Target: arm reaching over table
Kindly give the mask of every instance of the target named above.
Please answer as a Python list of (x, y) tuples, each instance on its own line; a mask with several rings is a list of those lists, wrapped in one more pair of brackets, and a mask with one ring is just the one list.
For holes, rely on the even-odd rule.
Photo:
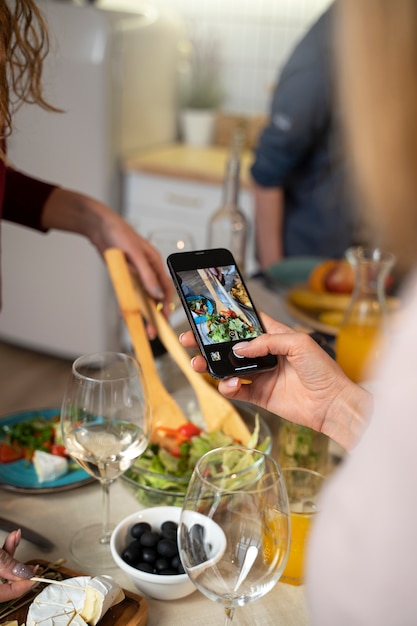
[[(240, 355), (250, 357), (259, 357), (269, 353), (278, 356), (278, 366), (273, 370), (253, 376), (252, 385), (243, 384), (235, 377), (223, 380), (219, 383), (219, 391), (228, 398), (249, 402), (264, 408), (286, 419), (323, 433), (330, 437), (346, 450), (351, 450), (359, 439), (372, 410), (372, 397), (370, 393), (350, 380), (336, 363), (309, 335), (295, 331), (263, 314), (262, 319), (267, 332), (251, 341), (236, 344), (234, 350)], [(206, 368), (205, 361), (202, 356), (196, 356), (191, 362), (197, 372), (204, 372)], [(196, 346), (192, 333), (188, 332), (180, 336), (181, 343), (186, 347)]]
[(51, 192), (43, 208), (41, 225), (44, 230), (55, 229), (75, 233), (85, 236), (95, 247), (102, 257), (108, 248), (119, 248), (124, 252), (132, 271), (140, 280), (148, 294), (157, 301), (162, 302), (164, 315), (169, 318), (170, 312), (170, 303), (172, 296), (172, 284), (165, 269), (165, 265), (159, 252), (143, 237), (138, 233), (118, 214), (106, 205), (90, 197), (71, 190), (56, 187)]

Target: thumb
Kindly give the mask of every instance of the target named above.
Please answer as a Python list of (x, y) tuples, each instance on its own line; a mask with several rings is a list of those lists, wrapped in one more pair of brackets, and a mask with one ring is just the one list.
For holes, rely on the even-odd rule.
[(271, 354), (276, 356), (295, 357), (303, 355), (307, 350), (311, 352), (312, 347), (316, 344), (307, 333), (297, 333), (291, 330), (288, 332), (264, 333), (248, 342), (239, 342), (233, 346), (233, 352), (239, 356), (252, 357), (259, 357)]

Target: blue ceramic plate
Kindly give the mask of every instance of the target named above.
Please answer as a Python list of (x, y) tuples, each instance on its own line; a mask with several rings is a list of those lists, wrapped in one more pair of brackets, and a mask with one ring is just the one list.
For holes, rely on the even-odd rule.
[(279, 285), (290, 287), (307, 281), (311, 272), (318, 264), (322, 263), (324, 259), (319, 257), (288, 257), (284, 259), (268, 268), (266, 272), (267, 277)]
[(202, 314), (199, 314), (195, 311), (192, 308), (193, 303), (200, 303), (206, 306), (208, 314), (212, 314), (214, 310), (214, 306), (211, 300), (202, 295), (198, 295), (196, 296), (191, 296), (187, 297), (187, 302), (190, 309), (194, 317), (196, 323), (202, 323), (206, 321), (206, 315)]
[[(40, 483), (37, 478), (36, 472), (32, 463), (22, 459), (11, 463), (0, 463), (0, 487), (6, 489), (14, 491), (29, 492), (35, 494), (68, 490), (96, 480), (82, 469), (73, 469), (58, 479), (54, 481)], [(16, 413), (6, 416), (0, 418), (0, 426), (7, 425), (13, 425), (25, 421), (31, 420), (37, 417), (42, 417), (48, 419), (52, 419), (60, 414), (60, 408), (50, 408), (46, 409), (38, 409)]]

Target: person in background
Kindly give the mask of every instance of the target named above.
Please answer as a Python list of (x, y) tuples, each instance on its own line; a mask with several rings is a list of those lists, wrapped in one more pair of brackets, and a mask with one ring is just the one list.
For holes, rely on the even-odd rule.
[[(266, 335), (233, 347), (239, 355), (254, 357), (271, 353), (279, 356), (276, 370), (254, 376), (252, 385), (242, 385), (237, 377), (222, 381), (218, 388), (224, 395), (264, 407), (285, 418), (327, 434), (350, 451), (341, 467), (328, 480), (322, 495), (321, 508), (311, 534), (307, 563), (306, 588), (312, 626), (414, 626), (417, 613), (417, 595), (415, 591), (415, 572), (417, 560), (415, 479), (417, 472), (416, 367), (417, 339), (417, 79), (417, 4), (414, 0), (341, 0), (337, 15), (338, 55), (341, 100), (344, 106), (349, 155), (370, 221), (386, 249), (394, 251), (406, 277), (402, 287), (403, 313), (385, 350), (383, 362), (374, 373), (374, 394), (349, 380), (335, 362), (308, 336), (265, 317)], [(197, 372), (205, 369), (204, 359), (199, 355), (192, 360)], [(180, 337), (184, 346), (196, 345), (189, 331)]]
[[(163, 261), (156, 249), (137, 233), (116, 213), (109, 207), (91, 197), (28, 176), (12, 167), (6, 157), (6, 140), (13, 128), (13, 113), (19, 105), (25, 102), (37, 105), (63, 115), (42, 97), (42, 66), (49, 47), (47, 27), (41, 13), (34, 0), (16, 0), (10, 3), (5, 1), (0, 3), (0, 217), (18, 224), (45, 232), (52, 228), (84, 235), (101, 255), (109, 247), (118, 247), (124, 251), (132, 269), (139, 277), (150, 296), (163, 302), (164, 312), (168, 317), (171, 294), (171, 282), (165, 270)], [(32, 582), (22, 580), (33, 575), (32, 570), (13, 557), (22, 535), (17, 529), (8, 536), (0, 553), (0, 575), (4, 581), (0, 586), (0, 603), (18, 597), (33, 586)], [(16, 263), (20, 253), (16, 249)]]
[(334, 3), (318, 20), (297, 45), (283, 68), (273, 96), (268, 124), (261, 133), (251, 170), (255, 208), (256, 255), (262, 272), (285, 257), (295, 256), (341, 258), (348, 247), (355, 242), (356, 220), (352, 187), (348, 180), (346, 162), (340, 130), (339, 110), (335, 98), (335, 88), (333, 24), (336, 5)]

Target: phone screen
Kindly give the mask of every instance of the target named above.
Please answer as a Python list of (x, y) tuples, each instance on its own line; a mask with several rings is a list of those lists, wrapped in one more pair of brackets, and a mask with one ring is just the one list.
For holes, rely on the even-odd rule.
[(271, 355), (257, 359), (238, 358), (232, 351), (232, 346), (238, 342), (251, 340), (265, 331), (240, 272), (230, 252), (222, 249), (172, 254), (167, 260), (175, 284), (201, 350), (206, 358), (210, 372), (213, 376), (221, 378), (242, 373), (249, 373), (276, 366), (276, 358)]

